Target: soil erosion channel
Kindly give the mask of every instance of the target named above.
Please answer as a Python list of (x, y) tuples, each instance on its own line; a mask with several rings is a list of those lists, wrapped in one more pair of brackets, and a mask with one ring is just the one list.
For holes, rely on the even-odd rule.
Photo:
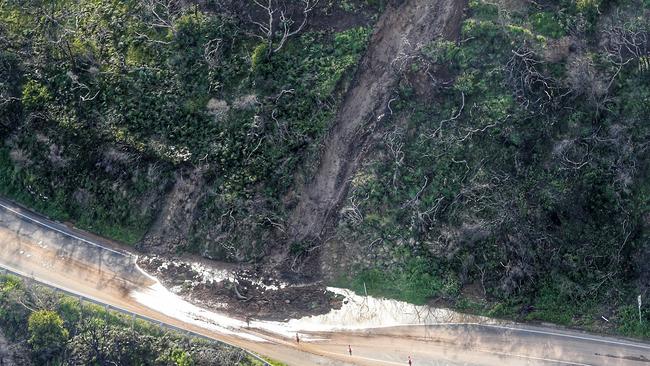
[(324, 143), (325, 148), (321, 156), (320, 164), (313, 178), (303, 187), (299, 201), (293, 213), (291, 221), (291, 232), (293, 241), (314, 240), (319, 239), (331, 216), (346, 194), (349, 179), (357, 168), (367, 147), (367, 142), (374, 128), (388, 112), (388, 105), (390, 98), (399, 79), (399, 71), (395, 66), (395, 60), (412, 51), (413, 47), (420, 44), (428, 44), (438, 37), (452, 39), (456, 37), (461, 23), (465, 0), (411, 0), (398, 2), (399, 6), (389, 6), (379, 21), (371, 39), (369, 48), (360, 65), (354, 84), (348, 92), (338, 113), (335, 122)]

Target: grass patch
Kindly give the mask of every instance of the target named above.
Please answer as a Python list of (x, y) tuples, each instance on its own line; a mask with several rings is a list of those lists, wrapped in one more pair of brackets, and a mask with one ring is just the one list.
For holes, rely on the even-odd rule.
[(358, 294), (365, 294), (366, 289), (368, 295), (387, 298), (396, 299), (419, 305), (425, 304), (431, 298), (442, 293), (444, 288), (443, 281), (427, 271), (428, 267), (423, 260), (413, 259), (404, 269), (387, 272), (376, 269), (365, 270), (361, 272), (353, 278), (342, 278), (337, 281), (338, 284), (351, 289)]

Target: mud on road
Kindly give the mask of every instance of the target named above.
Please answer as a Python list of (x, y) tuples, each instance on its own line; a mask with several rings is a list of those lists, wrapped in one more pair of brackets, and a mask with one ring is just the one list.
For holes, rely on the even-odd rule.
[(138, 259), (138, 265), (148, 273), (157, 278), (174, 293), (191, 302), (211, 310), (225, 312), (242, 320), (253, 319), (282, 321), (312, 315), (326, 314), (332, 309), (340, 309), (343, 298), (327, 290), (324, 285), (318, 283), (301, 285), (290, 285), (269, 277), (261, 268), (224, 265), (215, 266), (210, 263), (201, 263), (178, 259), (172, 260), (155, 256), (143, 256)]
[[(57, 231), (62, 227), (54, 222), (39, 220), (40, 224), (17, 217), (0, 208), (0, 266), (110, 305), (212, 338), (228, 342), (282, 361), (289, 365), (401, 365), (409, 354), (416, 359), (418, 365), (467, 365), (505, 366), (512, 365), (584, 364), (609, 366), (642, 365), (649, 356), (650, 345), (612, 338), (606, 338), (563, 330), (523, 327), (511, 324), (496, 324), (492, 319), (480, 325), (474, 317), (438, 309), (356, 295), (342, 289), (330, 289), (345, 296), (342, 307), (325, 315), (280, 322), (252, 320), (250, 324), (216, 312), (210, 312), (180, 299), (137, 268), (128, 255), (119, 260), (120, 253), (112, 249), (103, 249), (117, 257), (111, 258), (93, 252), (98, 244), (82, 239), (85, 234)], [(250, 277), (251, 282), (263, 287), (280, 286), (284, 284)], [(298, 344), (292, 338), (299, 332), (305, 341)], [(354, 357), (346, 354), (349, 343), (354, 346)], [(212, 271), (206, 275), (218, 278), (221, 272)], [(225, 268), (226, 277), (231, 270)]]

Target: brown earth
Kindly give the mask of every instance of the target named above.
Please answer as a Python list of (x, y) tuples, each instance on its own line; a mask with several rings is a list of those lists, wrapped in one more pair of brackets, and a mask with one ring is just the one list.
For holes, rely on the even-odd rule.
[(290, 224), (291, 242), (296, 243), (313, 245), (322, 241), (324, 237), (324, 232), (334, 221), (341, 201), (345, 198), (351, 178), (369, 147), (370, 136), (382, 119), (388, 114), (387, 107), (392, 94), (400, 78), (400, 73), (395, 61), (417, 47), (418, 44), (426, 44), (439, 37), (450, 39), (457, 38), (466, 2), (465, 0), (408, 0), (393, 2), (381, 17), (372, 36), (369, 48), (361, 63), (353, 86), (348, 92), (339, 111), (335, 122), (324, 142), (325, 149), (322, 154), (320, 164), (313, 178), (302, 187), (298, 203), (291, 217)]
[(140, 244), (150, 251), (156, 253), (172, 253), (178, 248), (187, 247), (191, 227), (196, 215), (196, 209), (203, 195), (204, 180), (202, 167), (191, 169), (183, 169), (177, 172), (173, 186), (163, 199), (162, 207), (157, 217)]
[[(183, 167), (176, 172), (174, 182), (160, 200), (157, 216), (145, 236), (138, 244), (138, 249), (148, 252), (159, 254), (172, 254), (189, 245), (188, 241), (194, 220), (200, 214), (199, 203), (204, 196), (206, 183), (204, 175), (208, 167)], [(304, 31), (329, 31), (340, 32), (356, 27), (372, 25), (376, 16), (376, 9), (360, 0), (350, 0), (350, 3), (355, 3), (357, 11), (345, 11), (339, 6), (321, 0), (309, 16), (307, 25)], [(209, 2), (202, 0), (189, 0), (180, 2), (178, 6), (187, 7), (199, 6), (202, 10), (231, 16), (252, 34), (257, 31), (253, 21), (265, 20), (268, 15), (251, 0), (244, 1), (238, 0), (228, 0), (216, 2)], [(297, 22), (302, 21), (302, 2), (288, 2), (282, 6), (290, 18)]]
[[(7, 215), (3, 216), (4, 212), (0, 209), (0, 267), (9, 269), (39, 281), (55, 285), (60, 288), (80, 294), (99, 302), (116, 307), (187, 330), (193, 331), (210, 338), (219, 340), (263, 354), (291, 365), (338, 365), (343, 363), (331, 361), (332, 357), (327, 358), (292, 347), (291, 343), (281, 339), (276, 340), (268, 339), (268, 343), (259, 343), (228, 335), (218, 333), (170, 317), (137, 303), (129, 294), (133, 290), (146, 288), (154, 283), (148, 278), (134, 282), (132, 275), (113, 271), (111, 267), (85, 261), (89, 258), (78, 258), (76, 254), (67, 251), (73, 248), (58, 248), (62, 236), (49, 230)], [(76, 247), (84, 247), (84, 243), (78, 242)], [(20, 225), (19, 230), (14, 229), (16, 225)], [(56, 228), (68, 231), (62, 226)], [(24, 365), (19, 363), (9, 363), (13, 365)], [(49, 225), (58, 225), (49, 221)], [(247, 332), (253, 334), (254, 329)]]
[(231, 279), (218, 282), (203, 281), (202, 275), (193, 268), (191, 264), (183, 259), (168, 260), (160, 257), (150, 256), (139, 257), (138, 265), (148, 273), (156, 277), (168, 288), (188, 301), (212, 310), (225, 312), (241, 319), (284, 320), (328, 313), (332, 308), (340, 309), (342, 299), (327, 290), (322, 283), (299, 285), (283, 285), (258, 267), (235, 266), (223, 263), (204, 262), (203, 266), (221, 271), (227, 270)]
[[(0, 209), (0, 267), (20, 272), (25, 276), (92, 298), (99, 302), (124, 309), (210, 338), (224, 341), (268, 356), (290, 365), (308, 366), (347, 365), (404, 365), (407, 355), (413, 356), (418, 365), (461, 364), (493, 366), (567, 364), (583, 364), (609, 366), (646, 365), (650, 350), (650, 345), (622, 339), (608, 338), (555, 328), (528, 327), (514, 324), (494, 325), (460, 324), (375, 328), (356, 331), (312, 332), (308, 329), (298, 329), (300, 334), (313, 336), (313, 341), (296, 343), (292, 337), (287, 338), (255, 327), (238, 329), (239, 333), (265, 339), (260, 342), (230, 334), (223, 334), (171, 317), (137, 302), (124, 291), (125, 287), (133, 291), (144, 290), (152, 284), (148, 277), (136, 282), (132, 270), (124, 268), (114, 271), (115, 267), (95, 260), (88, 254), (95, 250), (97, 244), (80, 241), (89, 239), (84, 235), (79, 236), (62, 225), (41, 218), (21, 210), (29, 220)], [(352, 345), (354, 354), (350, 356), (347, 351), (347, 345)]]

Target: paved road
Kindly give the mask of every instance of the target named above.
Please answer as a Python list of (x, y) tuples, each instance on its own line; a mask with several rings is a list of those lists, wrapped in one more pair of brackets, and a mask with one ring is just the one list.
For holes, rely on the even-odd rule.
[[(309, 334), (320, 341), (297, 345), (290, 339), (256, 329), (242, 331), (265, 339), (265, 342), (254, 342), (232, 334), (223, 334), (175, 319), (137, 303), (129, 294), (134, 290), (148, 287), (154, 282), (135, 268), (134, 259), (128, 248), (46, 219), (0, 198), (0, 266), (19, 272), (56, 287), (163, 322), (219, 340), (227, 342), (282, 361), (290, 365), (406, 365), (409, 354), (417, 365), (639, 365), (650, 366), (650, 344), (548, 328), (528, 327), (520, 325), (470, 324), (445, 324), (371, 329), (354, 332), (325, 332)], [(347, 344), (353, 345), (353, 356), (348, 355)]]

